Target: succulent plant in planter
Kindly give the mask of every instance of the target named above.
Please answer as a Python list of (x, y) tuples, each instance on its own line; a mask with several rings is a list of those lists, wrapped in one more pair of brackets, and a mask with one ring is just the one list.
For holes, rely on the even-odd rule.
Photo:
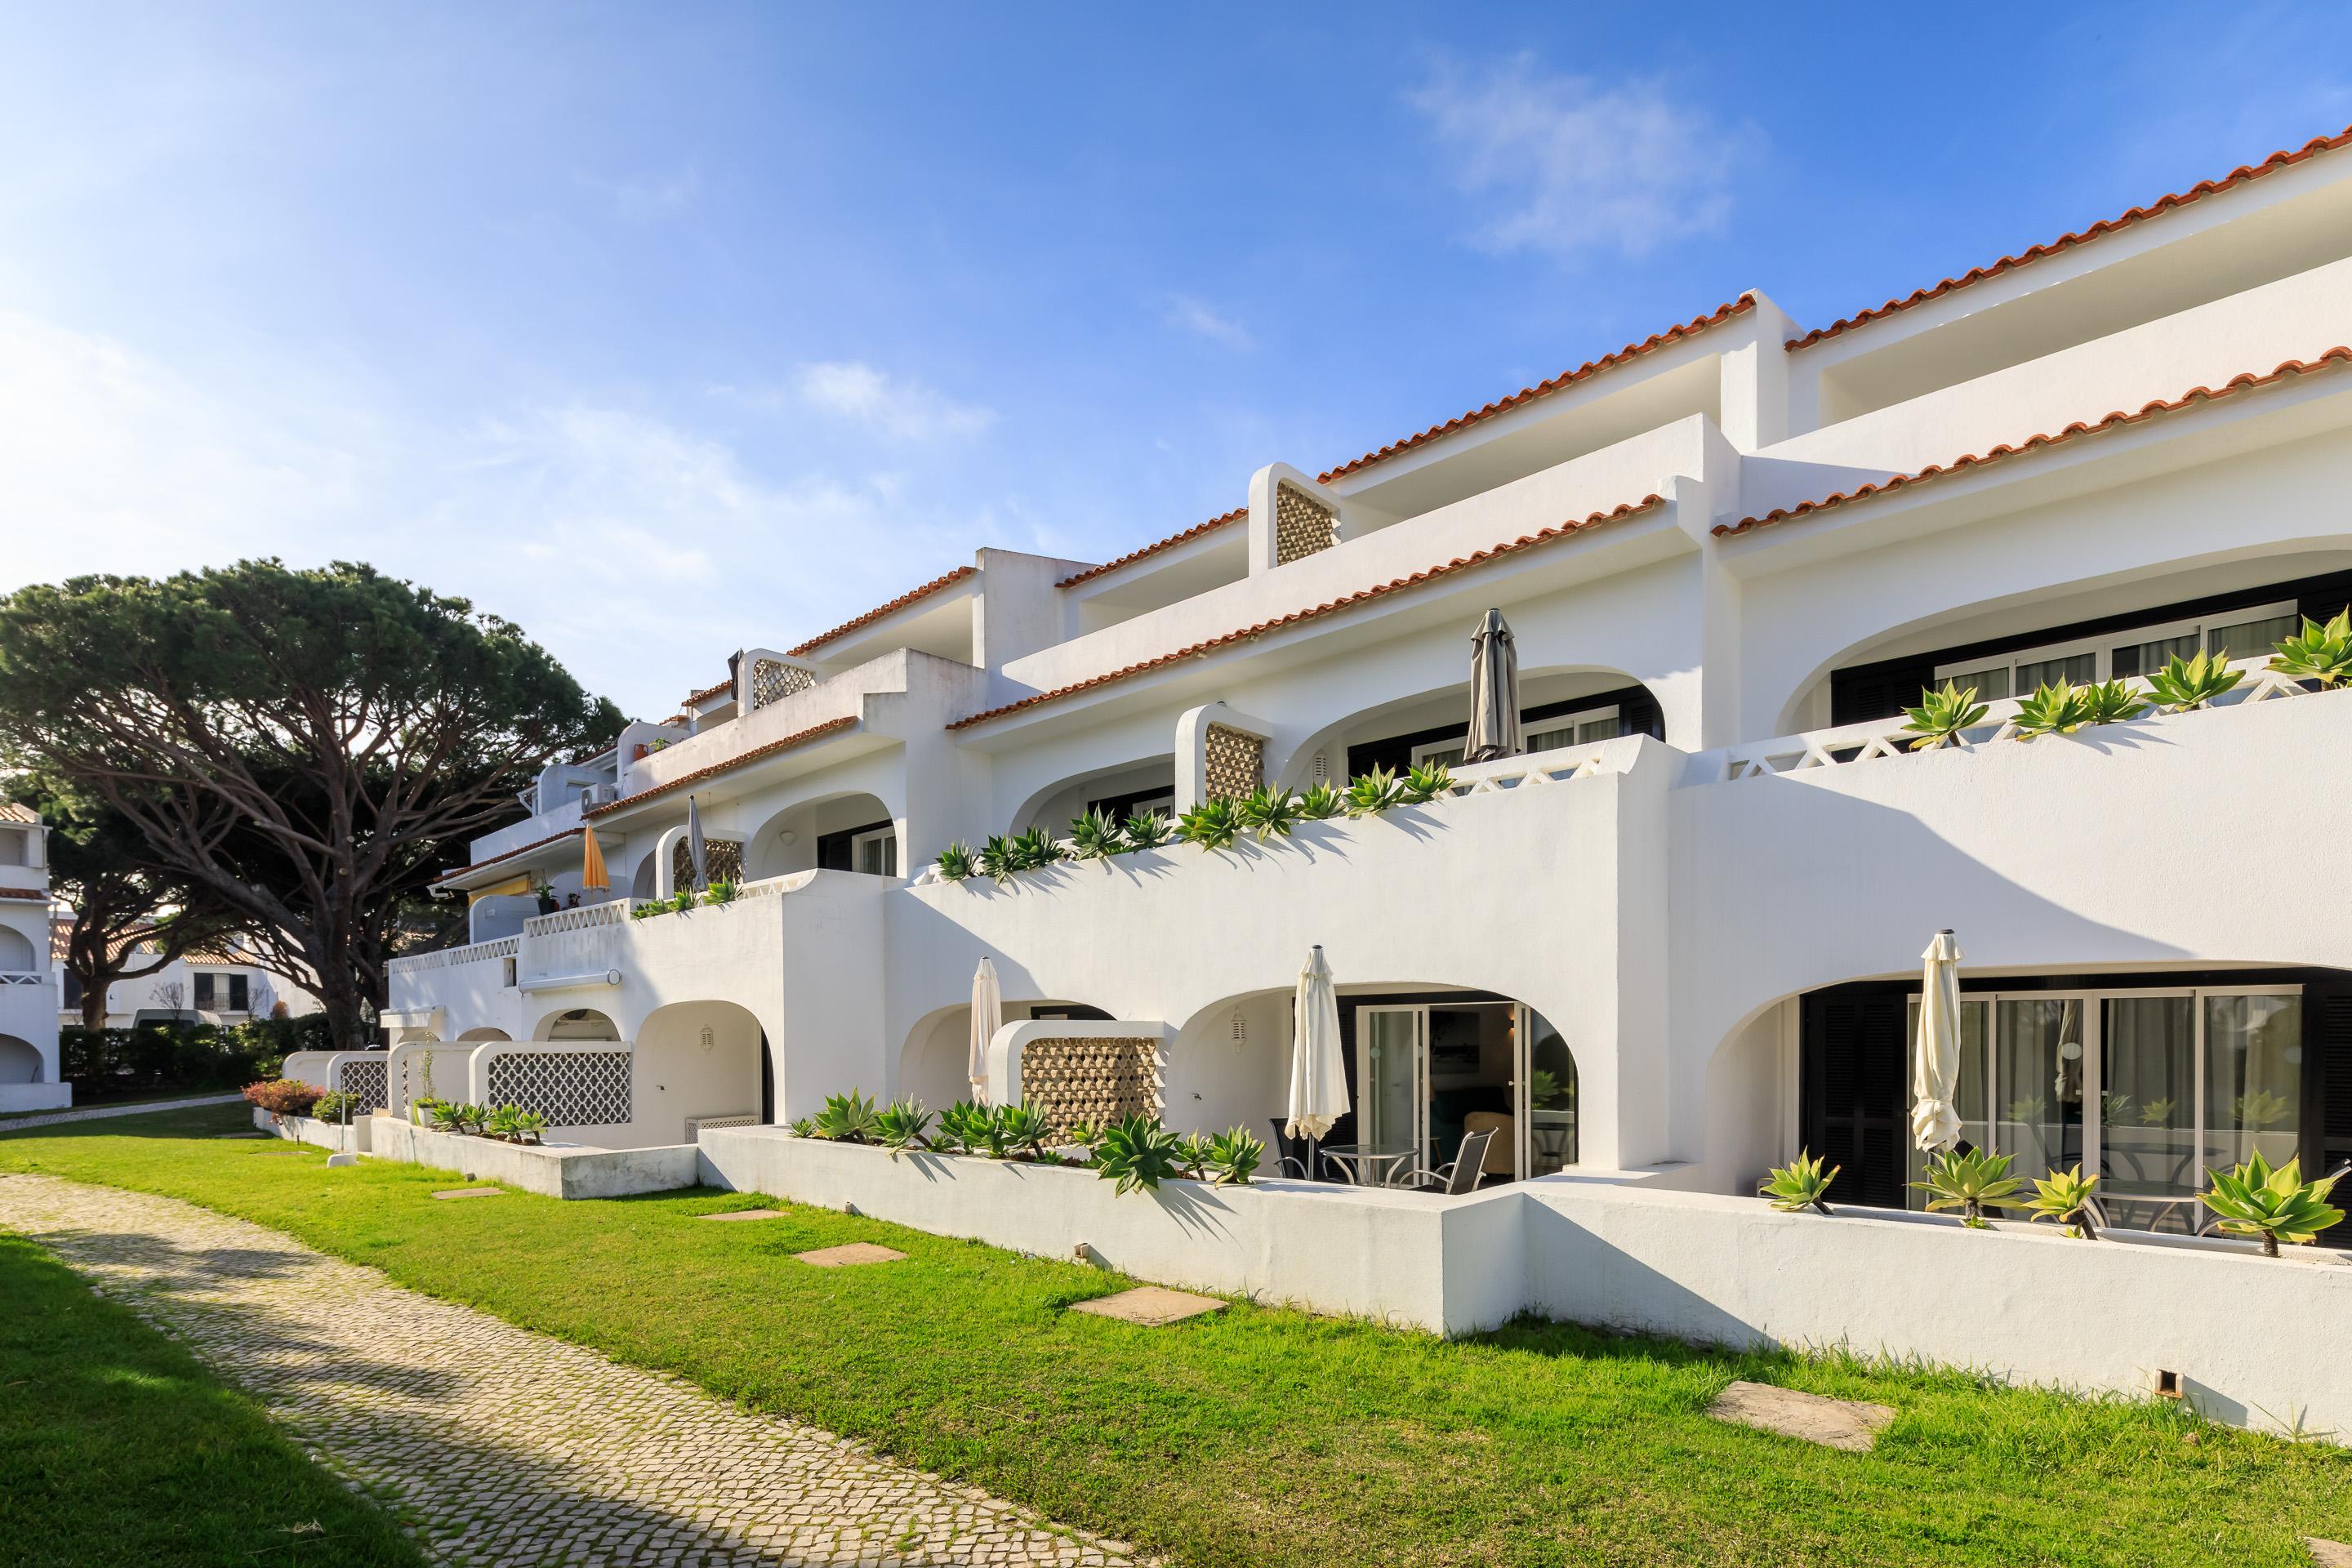
[(1957, 743), (1967, 730), (1982, 721), (1990, 708), (1977, 701), (1977, 688), (1962, 690), (1948, 679), (1941, 689), (1923, 689), (1919, 705), (1904, 710), (1908, 721), (1903, 728), (1916, 736), (1909, 743), (1909, 750), (1919, 751)]
[(543, 1135), (547, 1126), (547, 1117), (542, 1113), (528, 1110), (515, 1110), (511, 1123), (517, 1142), (528, 1144), (538, 1144), (543, 1142)]
[(875, 1117), (875, 1137), (894, 1159), (905, 1151), (930, 1148), (927, 1137), (933, 1117), (919, 1100), (909, 1099), (891, 1103)]
[(1009, 882), (1021, 868), (1020, 854), (1012, 837), (1004, 835), (992, 835), (986, 839), (978, 853), (976, 864), (979, 870), (1002, 885)]
[(1211, 1160), (1213, 1152), (1210, 1141), (1196, 1132), (1178, 1137), (1173, 1156), (1183, 1175), (1195, 1180), (1203, 1179)]
[(1304, 821), (1328, 820), (1348, 815), (1347, 798), (1327, 782), (1318, 782), (1296, 798), (1295, 806), (1297, 816)]
[(2091, 1215), (2091, 1207), (2100, 1178), (2095, 1175), (2084, 1177), (2079, 1163), (2064, 1173), (2053, 1170), (2047, 1178), (2034, 1181), (2034, 1194), (2025, 1202), (2032, 1221), (2052, 1221), (2066, 1227), (2066, 1235), (2097, 1240), (2097, 1233)]
[(1038, 825), (1012, 838), (1010, 842), (1015, 870), (1034, 869), (1055, 863), (1063, 858), (1061, 849), (1043, 826)]
[(1174, 831), (1167, 815), (1158, 811), (1144, 811), (1129, 815), (1121, 827), (1125, 849), (1130, 851), (1160, 847), (1169, 843)]
[(1392, 770), (1375, 766), (1367, 773), (1352, 778), (1344, 795), (1350, 816), (1362, 816), (1373, 815), (1403, 803), (1406, 794)]
[(1045, 1114), (1030, 1104), (1024, 1103), (996, 1108), (992, 1117), (993, 1129), (1005, 1150), (1021, 1157), (1032, 1160), (1042, 1160), (1045, 1155), (1045, 1146), (1052, 1137), (1053, 1128)]
[(1096, 1167), (1100, 1177), (1116, 1183), (1115, 1192), (1121, 1195), (1139, 1189), (1156, 1189), (1162, 1181), (1182, 1174), (1178, 1164), (1180, 1139), (1152, 1119), (1138, 1115), (1124, 1119), (1105, 1129), (1096, 1150)]
[(2023, 1184), (2022, 1179), (2008, 1174), (2014, 1156), (1990, 1154), (1980, 1149), (1948, 1151), (1928, 1162), (1926, 1180), (1909, 1184), (1927, 1194), (1929, 1212), (1962, 1211), (1964, 1225), (1971, 1228), (1990, 1228), (1983, 1213), (1988, 1205), (1998, 1205), (2013, 1197)]
[(2040, 686), (2032, 695), (2022, 699), (2013, 721), (2019, 737), (2028, 739), (2042, 735), (2072, 733), (2090, 721), (2089, 706), (2080, 689), (2063, 679)]
[(940, 1152), (967, 1152), (980, 1147), (983, 1142), (988, 1113), (985, 1108), (967, 1100), (959, 1101), (940, 1112), (938, 1131), (931, 1139), (931, 1148)]
[(1235, 803), (1227, 798), (1216, 798), (1202, 803), (1183, 813), (1179, 820), (1179, 834), (1181, 838), (1209, 850), (1223, 849), (1232, 847), (1242, 825)]
[(1774, 1209), (1793, 1213), (1810, 1209), (1825, 1215), (1832, 1214), (1825, 1196), (1843, 1167), (1825, 1165), (1825, 1160), (1801, 1149), (1798, 1157), (1787, 1167), (1770, 1169), (1759, 1189), (1759, 1194), (1769, 1198)]
[(1240, 825), (1263, 842), (1271, 837), (1289, 835), (1300, 818), (1296, 797), (1287, 789), (1273, 784), (1263, 784), (1241, 799), (1236, 805)]
[(1426, 804), (1451, 792), (1453, 784), (1450, 770), (1440, 763), (1413, 765), (1399, 784), (1404, 804)]
[(702, 900), (706, 905), (723, 906), (735, 901), (740, 892), (739, 884), (731, 880), (719, 880), (709, 883)]
[(942, 879), (959, 883), (972, 877), (979, 869), (973, 850), (960, 841), (950, 844), (940, 851), (936, 862)]
[(2243, 672), (2231, 668), (2226, 658), (2200, 650), (2192, 660), (2185, 660), (2176, 654), (2162, 669), (2148, 676), (2149, 695), (2171, 712), (2186, 712), (2202, 707), (2241, 683)]
[(813, 1139), (816, 1137), (814, 1123), (811, 1119), (803, 1117), (796, 1120), (789, 1124), (789, 1131), (793, 1137)]
[(878, 1119), (876, 1106), (870, 1099), (854, 1089), (847, 1094), (829, 1096), (814, 1123), (814, 1135), (821, 1139), (854, 1143), (866, 1143), (875, 1141), (878, 1131)]
[(2341, 1172), (2308, 1183), (2302, 1179), (2298, 1156), (2273, 1169), (2258, 1152), (2230, 1173), (2208, 1170), (2211, 1185), (2202, 1201), (2216, 1215), (2216, 1226), (2225, 1234), (2260, 1239), (2264, 1257), (2278, 1257), (2278, 1243), (2311, 1244), (2318, 1233), (2344, 1220), (2345, 1214), (2326, 1202)]
[(1246, 1185), (1262, 1160), (1265, 1145), (1244, 1128), (1236, 1126), (1213, 1138), (1209, 1142), (1207, 1161), (1214, 1185)]
[(2333, 687), (2338, 680), (2352, 679), (2352, 608), (2339, 613), (2323, 626), (2305, 616), (2300, 633), (2275, 645), (2276, 652), (2267, 667), (2270, 671), (2315, 682), (2324, 689)]
[(1069, 858), (1081, 861), (1104, 859), (1119, 853), (1125, 847), (1118, 824), (1107, 813), (1095, 808), (1072, 820), (1068, 838)]
[(2102, 683), (2092, 683), (2078, 689), (2085, 709), (2087, 723), (2095, 725), (2128, 721), (2146, 712), (2150, 706), (2144, 694), (2123, 679), (2117, 679)]

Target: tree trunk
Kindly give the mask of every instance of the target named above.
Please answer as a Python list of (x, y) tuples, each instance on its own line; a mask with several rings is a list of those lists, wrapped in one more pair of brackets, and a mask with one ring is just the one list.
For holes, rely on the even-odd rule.
[(84, 1029), (96, 1030), (104, 1028), (111, 976), (101, 975), (94, 979), (85, 976), (82, 986), (81, 1013)]

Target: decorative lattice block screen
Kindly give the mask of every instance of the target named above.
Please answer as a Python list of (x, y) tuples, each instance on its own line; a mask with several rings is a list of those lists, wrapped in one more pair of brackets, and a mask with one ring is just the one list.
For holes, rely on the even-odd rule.
[(1337, 515), (1332, 510), (1288, 485), (1276, 487), (1276, 564), (1286, 563), (1329, 548), (1337, 542)]
[[(713, 883), (727, 881), (741, 883), (743, 864), (742, 846), (735, 841), (715, 838), (706, 838), (706, 861), (709, 880)], [(689, 845), (686, 839), (680, 837), (673, 846), (673, 887), (681, 891), (690, 889), (694, 884)]]
[(1041, 1037), (1027, 1042), (1021, 1053), (1022, 1096), (1058, 1131), (1082, 1121), (1097, 1125), (1132, 1115), (1159, 1116), (1161, 1110), (1157, 1040), (1150, 1037)]
[(362, 1115), (387, 1105), (387, 1060), (382, 1057), (368, 1059), (348, 1060), (341, 1065), (340, 1074), (343, 1091), (355, 1097), (353, 1115)]
[(552, 1128), (624, 1125), (634, 1120), (632, 1056), (627, 1051), (594, 1052), (518, 1052), (493, 1057), (488, 1066), (487, 1094), (491, 1106), (513, 1105), (545, 1116)]
[(1208, 726), (1204, 742), (1204, 793), (1209, 799), (1234, 799), (1243, 797), (1260, 787), (1265, 742), (1264, 738), (1213, 722)]
[(756, 710), (812, 688), (816, 684), (815, 677), (809, 670), (762, 658), (753, 662), (750, 681), (751, 707)]

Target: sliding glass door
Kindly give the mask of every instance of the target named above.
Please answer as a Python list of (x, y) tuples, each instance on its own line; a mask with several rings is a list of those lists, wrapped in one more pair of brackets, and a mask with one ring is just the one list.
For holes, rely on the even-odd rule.
[[(2012, 1173), (2029, 1180), (2077, 1165), (2098, 1177), (2112, 1223), (2133, 1228), (2180, 1231), (2196, 1229), (2207, 1168), (2230, 1168), (2256, 1152), (2276, 1164), (2296, 1155), (2301, 1133), (2302, 997), (2294, 986), (2089, 992), (1971, 993), (1962, 1002), (1962, 1059), (1958, 1098), (1963, 1143), (2014, 1157)], [(1922, 1175), (1925, 1156), (1910, 1151), (1910, 1180)], [(1916, 1052), (1917, 998), (1913, 996), (1908, 1032)], [(1916, 1190), (1906, 1199), (1913, 1209), (1925, 1205)]]
[(1370, 1006), (1357, 1009), (1361, 1127), (1360, 1142), (1370, 1148), (1424, 1150), (1428, 1097), (1428, 1008), (1424, 1006)]

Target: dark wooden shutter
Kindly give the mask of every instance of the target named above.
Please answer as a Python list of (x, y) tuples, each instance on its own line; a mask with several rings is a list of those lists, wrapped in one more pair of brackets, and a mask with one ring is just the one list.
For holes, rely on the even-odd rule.
[(1885, 661), (1831, 672), (1831, 725), (1835, 726), (1892, 717), (1918, 703), (1922, 689), (1935, 684), (1934, 672), (1939, 658), (1931, 653), (1916, 658)]
[(1903, 1206), (1904, 1154), (1905, 997), (1901, 993), (1837, 991), (1805, 998), (1801, 1037), (1801, 1132), (1807, 1147), (1840, 1168), (1831, 1200), (1865, 1206)]
[[(2324, 1174), (2352, 1161), (2352, 976), (2340, 976), (2306, 985), (2304, 997), (2304, 1064), (2305, 1121), (2302, 1153), (2306, 1176)], [(2321, 1236), (2323, 1245), (2352, 1247), (2352, 1223), (2341, 1223)]]

